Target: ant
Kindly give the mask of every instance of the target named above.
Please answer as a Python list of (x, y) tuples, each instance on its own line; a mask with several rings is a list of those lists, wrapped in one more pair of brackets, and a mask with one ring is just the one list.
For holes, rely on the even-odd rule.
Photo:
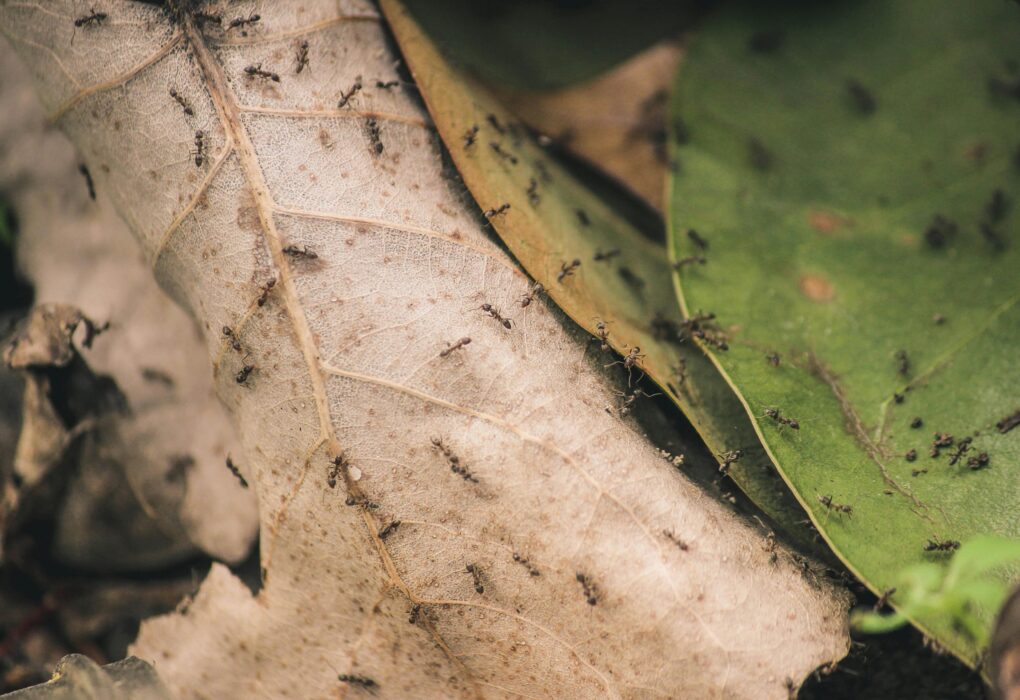
[(610, 349), (609, 340), (608, 342), (609, 334), (606, 323), (600, 320), (596, 324), (597, 338), (592, 340), (598, 340), (600, 343), (600, 348), (603, 353)]
[(270, 293), (275, 286), (277, 280), (274, 276), (266, 282), (262, 287), (260, 296), (256, 302), (258, 307), (264, 306)]
[(242, 368), (235, 374), (235, 380), (237, 384), (245, 384), (249, 376), (255, 368), (254, 364), (247, 362), (248, 355), (246, 355), (243, 362)]
[(592, 606), (596, 605), (598, 601), (597, 595), (598, 591), (596, 586), (588, 575), (578, 572), (575, 575), (576, 581), (581, 584), (584, 595), (588, 604)]
[(689, 551), (689, 545), (685, 541), (681, 539), (671, 530), (664, 529), (662, 533), (665, 537), (675, 544), (681, 551)]
[(478, 479), (472, 475), (470, 471), (460, 463), (459, 457), (453, 453), (451, 449), (445, 445), (442, 438), (435, 437), (431, 439), (433, 446), (440, 450), (447, 460), (450, 466), (452, 472), (460, 476), (465, 480), (474, 483), (478, 483)]
[(766, 408), (763, 415), (775, 421), (777, 424), (786, 425), (795, 430), (799, 430), (800, 426), (798, 421), (791, 418), (783, 417), (778, 408)]
[(240, 352), (242, 348), (239, 340), (236, 336), (232, 328), (225, 325), (222, 329), (223, 335), (230, 339), (230, 343), (234, 350)]
[(483, 214), (484, 218), (491, 219), (503, 213), (511, 208), (511, 206), (509, 203), (505, 203), (498, 207), (498, 208), (486, 210)]
[(909, 373), (910, 367), (909, 359), (906, 351), (901, 349), (895, 352), (894, 356), (897, 361), (897, 371), (901, 376), (905, 376)]
[(708, 262), (706, 256), (694, 255), (682, 258), (673, 263), (672, 266), (673, 270), (678, 271), (689, 265), (697, 264), (704, 265)]
[(409, 615), (408, 620), (409, 624), (413, 625), (417, 623), (419, 616), (421, 612), (421, 604), (414, 604), (411, 609)]
[(392, 88), (396, 87), (400, 85), (400, 80), (394, 80), (386, 81), (376, 80), (376, 87), (380, 89), (384, 89), (388, 90)]
[(501, 134), (501, 135), (506, 133), (506, 129), (501, 124), (495, 114), (489, 113), (486, 117), (487, 120), (497, 132)]
[(616, 248), (612, 248), (611, 250), (605, 251), (598, 249), (593, 257), (593, 261), (601, 262), (608, 261), (615, 257), (619, 256), (621, 253), (620, 249)]
[(519, 303), (522, 308), (526, 308), (540, 295), (546, 290), (541, 283), (535, 282), (530, 288), (529, 292), (522, 296)]
[(960, 542), (953, 540), (940, 540), (937, 538), (929, 539), (922, 549), (926, 552), (950, 552), (960, 548)]
[(338, 681), (352, 685), (356, 685), (372, 691), (378, 687), (378, 683), (374, 680), (366, 676), (347, 674), (338, 674)]
[(883, 591), (873, 606), (873, 611), (878, 612), (887, 605), (892, 595), (896, 593), (897, 589), (896, 586)]
[(514, 551), (512, 560), (527, 568), (530, 576), (535, 577), (541, 576), (541, 572), (531, 564), (528, 558)]
[(222, 26), (222, 19), (220, 15), (196, 10), (192, 12), (192, 18), (197, 21), (197, 23), (201, 25), (207, 23), (207, 22), (218, 26)]
[(709, 246), (708, 242), (694, 229), (687, 229), (687, 236), (696, 247), (702, 250), (707, 250)]
[(108, 18), (108, 14), (104, 12), (97, 12), (93, 6), (88, 15), (78, 18), (74, 22), (74, 26), (77, 28), (94, 25), (99, 26)]
[(987, 452), (982, 452), (975, 457), (970, 457), (967, 462), (967, 466), (972, 470), (978, 470), (987, 466), (990, 462), (990, 458)]
[(182, 95), (180, 95), (176, 89), (172, 88), (169, 91), (170, 96), (176, 100), (186, 115), (193, 116), (194, 112), (190, 105)]
[(781, 358), (780, 353), (772, 351), (766, 355), (766, 359), (769, 364), (774, 367), (779, 367)]
[(536, 206), (541, 202), (541, 198), (537, 191), (538, 187), (538, 181), (534, 178), (530, 178), (529, 185), (526, 191), (531, 206)]
[(581, 264), (581, 260), (576, 258), (569, 263), (562, 263), (561, 268), (557, 276), (557, 282), (562, 283), (565, 278), (572, 275)]
[(477, 124), (474, 124), (470, 129), (465, 132), (463, 139), (464, 147), (467, 148), (471, 147), (475, 143), (479, 128)]
[(481, 568), (476, 564), (471, 563), (466, 566), (466, 572), (472, 575), (475, 591), (480, 594), (484, 593), (484, 586), (482, 582), (482, 575)]
[[(260, 14), (251, 14), (246, 18), (242, 17), (238, 17), (230, 21), (227, 30), (244, 27), (247, 25), (254, 25), (261, 20)], [(242, 36), (247, 36), (247, 32), (242, 30)]]
[(585, 210), (581, 209), (575, 209), (575, 213), (581, 225), (586, 227), (590, 225), (590, 220)]
[(840, 504), (833, 501), (831, 495), (822, 496), (818, 495), (817, 497), (819, 502), (823, 505), (831, 512), (836, 512), (840, 514), (845, 514), (849, 516), (853, 516), (853, 510), (852, 506), (844, 504)]
[(335, 488), (339, 476), (349, 468), (349, 463), (342, 452), (333, 457), (331, 461), (331, 466), (327, 473), (327, 484), (331, 489)]
[(268, 71), (262, 69), (262, 63), (257, 63), (259, 64), (250, 65), (244, 68), (244, 73), (250, 77), (258, 77), (271, 80), (275, 82), (280, 82), (280, 78), (278, 74), (274, 72)]
[(439, 353), (439, 357), (445, 358), (455, 351), (462, 348), (471, 343), (471, 337), (464, 337), (452, 344), (447, 343), (447, 348)]
[(296, 258), (313, 259), (317, 259), (318, 255), (313, 250), (306, 246), (290, 244), (281, 250), (285, 254)]
[(237, 467), (233, 462), (229, 454), (226, 456), (226, 466), (230, 471), (239, 481), (241, 486), (246, 489), (249, 488), (248, 483)]
[(619, 410), (621, 416), (629, 415), (635, 402), (642, 397), (651, 398), (661, 396), (661, 393), (649, 394), (639, 387), (634, 389), (629, 395), (622, 392), (617, 392), (624, 400)]
[(375, 155), (380, 155), (384, 149), (384, 145), (381, 139), (381, 130), (377, 120), (375, 117), (366, 119), (366, 126), (369, 138)]
[(511, 320), (503, 317), (498, 310), (488, 303), (484, 303), (480, 308), (491, 317), (495, 319), (503, 325), (503, 327), (509, 330), (512, 326)]
[(309, 43), (307, 40), (303, 40), (298, 47), (296, 55), (296, 59), (297, 65), (295, 73), (300, 74), (305, 67), (309, 65), (309, 60), (308, 56), (309, 48)]
[(394, 520), (387, 524), (384, 528), (378, 532), (378, 536), (380, 540), (384, 540), (398, 528), (401, 524), (401, 520)]
[(513, 165), (517, 165), (519, 161), (517, 157), (503, 149), (499, 143), (495, 142), (490, 142), (490, 147), (496, 155), (503, 159), (508, 161)]
[(351, 100), (362, 88), (362, 84), (360, 76), (359, 76), (351, 87), (347, 92), (341, 91), (341, 98), (338, 103), (338, 108), (344, 108), (348, 106)]
[(623, 359), (615, 361), (605, 366), (607, 368), (621, 363), (628, 371), (628, 386), (630, 386), (630, 373), (633, 367), (637, 366), (638, 361), (646, 357), (645, 354), (640, 353), (640, 349), (638, 346), (634, 346)]
[(194, 140), (195, 149), (194, 154), (194, 160), (196, 167), (201, 167), (205, 161), (206, 154), (205, 133), (201, 130), (196, 130)]
[(950, 466), (953, 466), (962, 458), (966, 452), (970, 450), (970, 445), (972, 441), (972, 437), (964, 437), (956, 445), (955, 451), (951, 454), (948, 462)]
[(846, 81), (846, 89), (857, 111), (863, 115), (868, 115), (873, 113), (876, 108), (876, 101), (874, 95), (860, 82), (855, 79), (850, 79)]
[(938, 457), (942, 448), (947, 448), (953, 445), (954, 441), (954, 437), (949, 434), (936, 432), (934, 435), (930, 451), (930, 456), (934, 458)]

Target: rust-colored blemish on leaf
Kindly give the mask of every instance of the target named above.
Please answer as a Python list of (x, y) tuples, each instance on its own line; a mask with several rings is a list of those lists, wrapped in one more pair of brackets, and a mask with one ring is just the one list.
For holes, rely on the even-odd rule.
[(828, 234), (850, 225), (851, 221), (848, 219), (831, 212), (819, 210), (809, 212), (808, 217), (808, 224), (815, 230), (819, 232)]
[(801, 276), (799, 285), (802, 292), (807, 298), (813, 301), (822, 302), (832, 301), (834, 295), (834, 291), (830, 282), (825, 278), (819, 275), (812, 275), (810, 274)]

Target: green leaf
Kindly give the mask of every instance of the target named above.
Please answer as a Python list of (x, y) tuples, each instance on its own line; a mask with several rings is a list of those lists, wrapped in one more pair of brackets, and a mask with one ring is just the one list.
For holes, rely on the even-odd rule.
[[(683, 321), (672, 292), (671, 272), (662, 246), (651, 241), (549, 157), (482, 86), (452, 68), (446, 58), (397, 15), (390, 20), (428, 108), (462, 178), (511, 252), (565, 313), (594, 336), (600, 336), (599, 323), (605, 323), (606, 344), (626, 356), (633, 349), (638, 349), (633, 379), (646, 372), (687, 415), (711, 450), (718, 455), (739, 450), (743, 455), (729, 467), (729, 473), (750, 498), (792, 536), (811, 547), (806, 530), (798, 524), (805, 516), (775, 473), (734, 394), (699, 349), (676, 338)], [(620, 359), (593, 342), (590, 352), (604, 356), (607, 365)], [(561, 277), (562, 270), (576, 259), (580, 264)]]
[(628, 2), (617, 0), (593, 0), (585, 2), (506, 2), (502, 0), (408, 0), (405, 4), (429, 35), (458, 61), (486, 81), (502, 86), (533, 89), (547, 89), (561, 87), (594, 77), (658, 41), (692, 24), (697, 3), (687, 0), (642, 0)]
[[(944, 0), (873, 0), (866, 2), (728, 6), (703, 26), (678, 77), (673, 108), (689, 135), (689, 143), (674, 145), (680, 168), (672, 183), (670, 214), (671, 253), (679, 259), (695, 251), (685, 231), (693, 227), (709, 242), (708, 265), (685, 269), (678, 281), (683, 308), (714, 310), (731, 350), (711, 353), (742, 398), (768, 450), (833, 549), (876, 592), (888, 589), (902, 567), (946, 555), (925, 550), (926, 543), (965, 539), (983, 533), (1019, 536), (1020, 429), (1008, 431), (1006, 419), (1020, 410), (1020, 305), (1020, 246), (1017, 157), (1020, 117), (1016, 63), (1020, 56), (1020, 12), (1015, 4), (989, 0), (961, 3)], [(918, 612), (910, 620), (972, 665), (978, 658), (978, 646), (939, 616)], [(954, 445), (933, 459), (928, 453), (934, 431), (954, 435)], [(771, 51), (749, 50), (752, 36), (773, 36)], [(964, 437), (973, 442), (955, 466), (949, 458)], [(800, 424), (796, 430), (767, 416), (770, 408)], [(982, 452), (991, 457), (983, 469), (966, 466)], [(852, 508), (852, 515), (826, 507), (826, 500)], [(769, 351), (781, 354), (779, 367), (764, 361)], [(979, 611), (984, 626), (991, 612)], [(916, 462), (903, 458), (913, 448)]]

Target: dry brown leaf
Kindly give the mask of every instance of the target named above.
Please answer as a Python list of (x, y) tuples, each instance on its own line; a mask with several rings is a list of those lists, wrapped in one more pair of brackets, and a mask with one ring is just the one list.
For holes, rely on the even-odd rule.
[[(193, 554), (196, 547), (231, 563), (245, 558), (256, 535), (257, 515), (254, 495), (244, 491), (223, 464), (231, 449), (240, 464), (243, 460), (230, 419), (213, 392), (206, 356), (194, 324), (155, 284), (128, 230), (106, 201), (100, 188), (98, 202), (92, 202), (73, 147), (47, 123), (27, 71), (9, 46), (0, 46), (0, 99), (5, 107), (0, 133), (0, 150), (4, 154), (0, 185), (17, 212), (20, 231), (17, 254), (20, 269), (34, 285), (37, 304), (70, 304), (98, 323), (110, 321), (110, 326), (83, 355), (93, 373), (110, 378), (127, 404), (128, 411), (109, 414), (95, 426), (62, 426), (36, 380), (30, 381), (23, 405), (24, 422), (14, 467), (24, 489), (37, 481), (61, 459), (74, 437), (85, 438), (75, 453), (74, 477), (57, 525), (56, 555), (75, 566), (114, 568), (152, 567)], [(67, 364), (73, 349), (57, 332), (49, 337), (59, 341), (40, 362)], [(16, 493), (8, 493), (7, 510), (13, 509)], [(105, 522), (118, 509), (120, 521)]]
[[(813, 668), (846, 653), (845, 601), (826, 585), (802, 574), (785, 553), (774, 562), (764, 537), (682, 478), (629, 423), (603, 411), (616, 396), (585, 336), (546, 303), (515, 307), (530, 283), (487, 235), (459, 180), (444, 170), (441, 149), (411, 86), (404, 84), (374, 7), (352, 3), (236, 3), (219, 25), (137, 3), (122, 4), (101, 24), (71, 29), (82, 8), (70, 0), (51, 4), (0, 3), (0, 25), (32, 67), (51, 115), (72, 137), (130, 225), (161, 284), (198, 319), (216, 370), (216, 390), (237, 417), (257, 483), (262, 523), (263, 587), (255, 598), (224, 567), (214, 567), (189, 610), (145, 623), (133, 652), (151, 661), (180, 697), (320, 697), (371, 692), (380, 697), (782, 697)], [(509, 329), (481, 309), (485, 303), (513, 319)], [(463, 336), (472, 343), (444, 356), (440, 353)], [(237, 353), (221, 330), (226, 325), (243, 349)], [(170, 95), (171, 88), (186, 101), (190, 115)], [(231, 19), (259, 20), (229, 29)], [(297, 62), (306, 40), (309, 64)]]
[(554, 140), (563, 148), (609, 174), (658, 211), (662, 211), (666, 185), (668, 92), (683, 54), (682, 48), (674, 39), (655, 45), (593, 80), (556, 91), (499, 91), (503, 102), (531, 126)]

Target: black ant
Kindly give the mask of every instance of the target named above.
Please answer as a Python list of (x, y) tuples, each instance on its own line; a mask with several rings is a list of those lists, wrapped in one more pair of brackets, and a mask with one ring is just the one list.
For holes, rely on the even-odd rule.
[(634, 389), (629, 395), (622, 392), (617, 392), (624, 400), (619, 410), (621, 416), (629, 415), (635, 402), (642, 397), (651, 398), (661, 396), (661, 393), (649, 394), (639, 387)]
[(565, 278), (572, 275), (581, 264), (581, 260), (576, 258), (569, 263), (562, 263), (561, 268), (557, 276), (557, 282), (562, 283)]
[(778, 367), (780, 365), (781, 357), (779, 353), (773, 351), (765, 355), (768, 363), (774, 367)]
[(309, 65), (309, 60), (308, 56), (309, 50), (309, 43), (307, 40), (303, 40), (299, 45), (296, 54), (296, 60), (297, 66), (295, 72), (296, 74), (300, 74), (303, 70), (303, 69)]
[(597, 338), (592, 340), (597, 340), (601, 343), (600, 348), (604, 353), (610, 349), (609, 340), (608, 342), (609, 334), (606, 323), (600, 320), (596, 324)]
[(535, 577), (541, 576), (541, 572), (531, 564), (528, 558), (514, 551), (512, 559), (516, 562), (527, 568), (530, 576)]
[(471, 147), (475, 143), (479, 129), (478, 125), (476, 124), (469, 129), (465, 132), (463, 139), (464, 147), (467, 148)]
[(108, 17), (107, 13), (103, 12), (97, 12), (93, 6), (88, 15), (78, 18), (74, 22), (74, 27), (79, 28), (93, 25), (100, 26)]
[(577, 582), (581, 584), (584, 595), (588, 604), (592, 606), (596, 605), (598, 601), (598, 589), (589, 576), (578, 571), (575, 575)]
[(462, 337), (453, 344), (447, 343), (448, 347), (439, 353), (439, 356), (443, 358), (447, 357), (455, 351), (462, 348), (471, 343), (471, 337)]
[(490, 142), (490, 147), (496, 155), (503, 159), (508, 161), (513, 165), (517, 165), (519, 161), (517, 157), (503, 149), (499, 143), (495, 142)]
[(512, 325), (511, 320), (503, 317), (498, 310), (488, 303), (484, 303), (480, 308), (487, 314), (502, 324), (504, 328), (511, 329)]
[(79, 171), (85, 179), (89, 196), (91, 200), (96, 201), (96, 192), (93, 179), (87, 166), (82, 162), (78, 167)]
[(192, 18), (200, 25), (207, 23), (214, 24), (218, 26), (222, 26), (222, 19), (220, 15), (196, 10), (192, 12)]
[(255, 369), (255, 365), (246, 361), (248, 356), (245, 356), (245, 361), (240, 370), (235, 374), (235, 380), (237, 384), (244, 384), (247, 380), (249, 376)]
[(282, 250), (283, 253), (292, 257), (308, 259), (317, 259), (319, 255), (307, 246), (290, 244), (292, 245), (285, 246)]
[(681, 551), (689, 551), (689, 545), (683, 540), (676, 535), (673, 531), (664, 529), (662, 533), (665, 537), (675, 544)]
[(450, 466), (451, 471), (460, 476), (466, 481), (474, 483), (478, 483), (478, 479), (472, 475), (470, 471), (460, 463), (459, 457), (443, 442), (442, 438), (435, 437), (431, 439), (432, 444), (445, 456)]
[(366, 129), (375, 155), (380, 155), (384, 149), (384, 145), (381, 139), (381, 130), (377, 120), (375, 117), (366, 119)]
[(876, 110), (876, 101), (874, 95), (862, 83), (855, 79), (848, 79), (846, 82), (846, 89), (854, 105), (858, 112), (864, 115), (870, 115)]
[(205, 161), (206, 154), (205, 133), (201, 130), (196, 130), (194, 140), (195, 149), (194, 154), (194, 160), (196, 167), (201, 167)]
[(339, 674), (337, 679), (341, 682), (362, 687), (369, 690), (373, 690), (378, 687), (378, 683), (374, 680), (366, 676), (347, 674)]
[[(244, 27), (247, 25), (256, 25), (261, 19), (260, 14), (251, 14), (246, 18), (242, 17), (238, 17), (230, 21), (227, 30)], [(242, 30), (242, 36), (247, 36), (247, 32)]]
[(338, 108), (344, 108), (348, 106), (351, 100), (362, 88), (361, 78), (359, 76), (347, 92), (341, 91), (341, 98), (338, 103)]
[(332, 489), (336, 487), (337, 479), (349, 469), (349, 463), (342, 452), (333, 457), (331, 461), (331, 465), (327, 473), (327, 485)]
[(480, 567), (476, 564), (468, 564), (466, 567), (466, 572), (472, 575), (474, 586), (474, 590), (480, 594), (484, 593), (484, 586), (482, 582), (482, 573)]
[(95, 338), (110, 328), (109, 319), (100, 325), (90, 319), (83, 316), (82, 321), (85, 330), (81, 345), (90, 350)]
[(936, 432), (934, 435), (930, 451), (930, 456), (934, 458), (938, 457), (941, 449), (951, 447), (954, 442), (954, 437), (949, 434)]
[(904, 455), (904, 459), (908, 462), (912, 462), (916, 461), (917, 457), (917, 453), (916, 449), (910, 448)]
[(597, 250), (593, 257), (593, 260), (599, 262), (604, 262), (609, 261), (613, 258), (618, 256), (622, 253), (619, 248), (612, 248), (607, 251)]
[(944, 248), (956, 234), (958, 230), (957, 224), (953, 221), (941, 215), (936, 215), (924, 233), (925, 240), (931, 248), (938, 249)]
[(526, 191), (531, 206), (536, 206), (540, 203), (541, 199), (540, 195), (538, 193), (538, 181), (534, 178), (530, 178), (529, 186)]
[(248, 483), (237, 467), (233, 462), (229, 454), (226, 456), (226, 466), (230, 471), (239, 481), (241, 486), (246, 489), (249, 488)]
[(483, 216), (488, 219), (491, 219), (498, 215), (502, 214), (511, 208), (511, 206), (508, 202), (498, 207), (499, 208), (489, 209), (483, 212)]
[(911, 429), (917, 429), (923, 427), (923, 419), (919, 416), (912, 419), (909, 425)]
[(637, 364), (639, 360), (645, 358), (645, 354), (640, 353), (640, 347), (634, 346), (622, 360), (615, 361), (605, 366), (607, 368), (621, 363), (628, 371), (628, 387), (631, 383), (630, 378), (630, 372)]
[(703, 265), (707, 264), (707, 259), (705, 256), (697, 255), (693, 255), (682, 258), (673, 263), (672, 266), (673, 270), (678, 271), (687, 266), (696, 264)]
[(972, 470), (979, 470), (989, 465), (990, 458), (987, 452), (980, 452), (977, 456), (968, 458), (967, 467)]
[(763, 415), (775, 421), (777, 424), (786, 425), (795, 430), (799, 430), (800, 426), (798, 421), (791, 418), (783, 417), (778, 408), (766, 408)]
[(687, 229), (687, 236), (696, 247), (702, 250), (707, 250), (709, 246), (708, 242), (696, 231), (693, 229)]
[(242, 348), (239, 340), (233, 330), (233, 329), (228, 326), (223, 326), (222, 331), (224, 336), (229, 338), (232, 348), (236, 351), (240, 352)]
[(522, 296), (519, 303), (522, 308), (526, 308), (540, 295), (546, 290), (541, 283), (535, 282), (530, 288), (529, 292)]
[(401, 524), (401, 520), (394, 520), (387, 524), (384, 528), (378, 532), (378, 536), (380, 540), (384, 540), (398, 528)]
[(376, 87), (380, 89), (384, 89), (388, 90), (400, 85), (400, 80), (394, 80), (386, 81), (376, 80)]
[(937, 538), (929, 539), (923, 548), (925, 552), (950, 552), (960, 548), (960, 542), (953, 540), (940, 540)]
[(970, 450), (970, 445), (972, 441), (972, 437), (964, 437), (956, 445), (956, 449), (950, 456), (948, 462), (950, 466), (954, 466), (964, 455), (964, 454)]
[(897, 371), (901, 376), (905, 376), (909, 373), (910, 367), (909, 359), (906, 351), (901, 349), (896, 351), (894, 356), (897, 361)]
[(170, 96), (179, 104), (186, 115), (193, 116), (194, 112), (191, 106), (182, 95), (180, 95), (176, 89), (172, 88), (169, 91)]
[(275, 277), (268, 280), (263, 286), (259, 297), (256, 302), (258, 307), (264, 306), (272, 290), (275, 286), (277, 280)]
[(831, 495), (822, 496), (818, 495), (817, 497), (819, 502), (823, 505), (831, 512), (835, 512), (839, 514), (845, 514), (849, 516), (853, 516), (853, 510), (852, 506), (834, 502)]
[(418, 619), (421, 612), (421, 604), (414, 604), (411, 608), (408, 619), (409, 624), (417, 624)]
[(259, 77), (265, 79), (269, 79), (275, 82), (280, 82), (280, 78), (278, 74), (274, 72), (268, 71), (262, 69), (262, 63), (257, 63), (259, 64), (250, 65), (244, 68), (244, 73), (250, 77)]
[(487, 120), (498, 133), (502, 134), (506, 134), (506, 129), (501, 124), (495, 114), (489, 113), (486, 117)]

